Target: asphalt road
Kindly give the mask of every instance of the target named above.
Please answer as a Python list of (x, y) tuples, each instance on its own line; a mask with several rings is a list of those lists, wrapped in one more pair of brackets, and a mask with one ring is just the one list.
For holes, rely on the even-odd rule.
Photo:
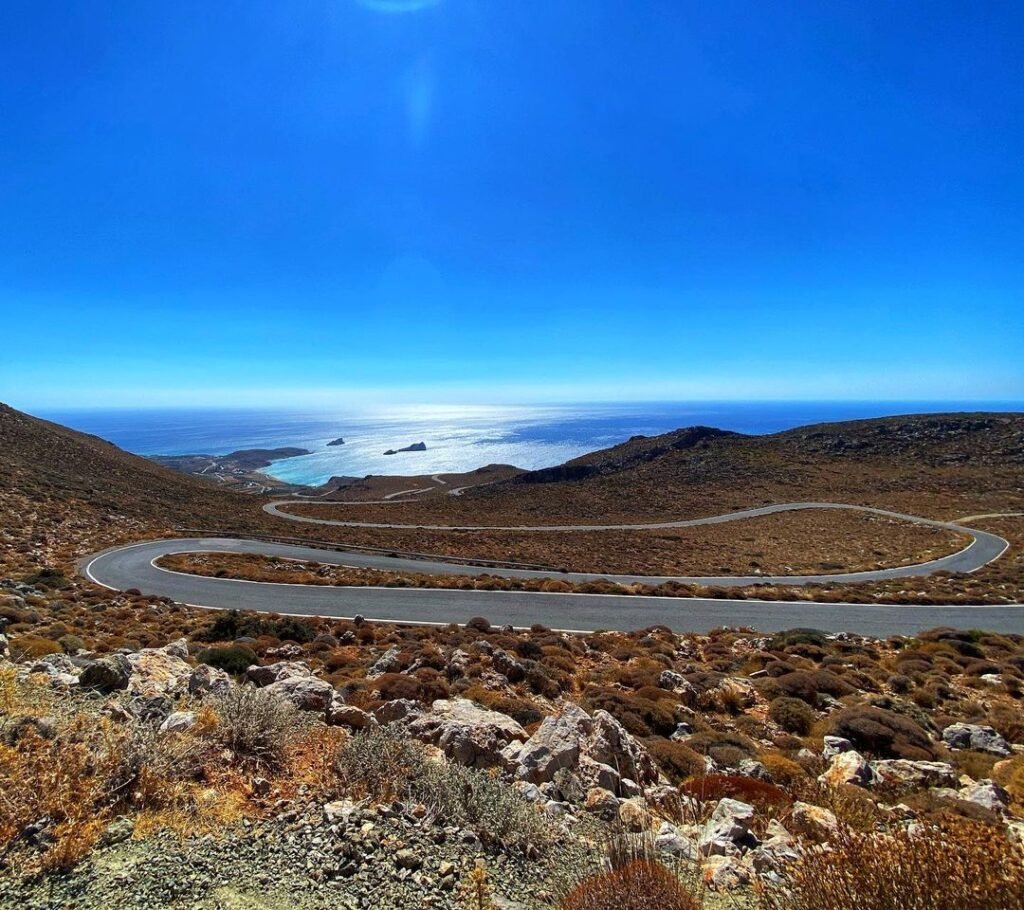
[[(344, 618), (358, 614), (380, 621), (447, 624), (483, 615), (493, 623), (520, 626), (542, 623), (552, 628), (579, 631), (602, 629), (630, 630), (660, 623), (678, 631), (704, 632), (719, 626), (750, 626), (768, 631), (804, 626), (830, 631), (850, 631), (870, 635), (911, 634), (940, 625), (1024, 633), (1024, 605), (995, 606), (893, 606), (711, 599), (402, 588), (340, 587), (266, 583), (196, 576), (159, 568), (152, 563), (165, 554), (197, 552), (233, 552), (374, 568), (410, 567), (415, 571), (460, 575), (490, 574), (511, 577), (552, 577), (550, 572), (509, 569), (492, 569), (239, 539), (195, 538), (158, 540), (115, 548), (82, 560), (79, 570), (96, 583), (115, 590), (137, 589), (193, 606)], [(973, 531), (977, 539), (963, 554), (981, 545), (989, 552), (995, 543)], [(596, 576), (555, 574), (558, 578), (584, 579)], [(997, 538), (1000, 553), (1006, 544)]]

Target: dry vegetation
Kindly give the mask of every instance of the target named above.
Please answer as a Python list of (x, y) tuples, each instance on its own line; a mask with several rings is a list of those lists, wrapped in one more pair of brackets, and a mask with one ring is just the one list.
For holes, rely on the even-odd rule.
[[(393, 529), (345, 528), (343, 537), (348, 544), (442, 555), (543, 565), (575, 572), (646, 575), (693, 575), (806, 574), (845, 572), (923, 562), (961, 549), (970, 538), (947, 530), (845, 510), (806, 510), (750, 518), (731, 523), (688, 528), (586, 532), (436, 531), (428, 529)], [(348, 507), (291, 506), (284, 510), (348, 520)]]

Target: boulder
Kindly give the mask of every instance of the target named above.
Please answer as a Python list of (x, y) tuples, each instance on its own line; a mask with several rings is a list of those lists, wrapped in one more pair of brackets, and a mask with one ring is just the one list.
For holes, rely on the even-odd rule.
[(8, 637), (4, 634), (0, 633), (0, 659), (7, 660), (10, 655)]
[(424, 711), (416, 701), (409, 699), (396, 699), (384, 703), (375, 709), (373, 713), (380, 724), (389, 724), (404, 720), (411, 720), (422, 715)]
[(132, 666), (127, 657), (121, 654), (114, 654), (98, 659), (86, 665), (79, 677), (80, 687), (91, 689), (103, 692), (110, 692), (127, 689), (132, 673)]
[(845, 785), (854, 785), (862, 787), (868, 787), (875, 781), (875, 775), (868, 761), (856, 751), (846, 751), (835, 755), (832, 759), (829, 768), (818, 778), (819, 782), (828, 784), (834, 787)]
[(684, 835), (672, 822), (663, 821), (654, 840), (655, 849), (659, 852), (682, 859), (691, 860), (695, 859), (697, 855), (697, 845), (693, 839)]
[(287, 699), (299, 709), (306, 711), (316, 711), (326, 713), (334, 701), (335, 691), (330, 683), (312, 676), (285, 677), (267, 686), (266, 691)]
[(515, 683), (521, 681), (525, 675), (525, 668), (510, 654), (506, 651), (500, 648), (496, 648), (492, 655), (492, 666), (496, 671), (504, 676), (511, 683)]
[(439, 747), (448, 758), (460, 764), (475, 767), (491, 767), (503, 763), (502, 750), (514, 740), (526, 740), (526, 733), (518, 723), (506, 715), (482, 707), (467, 699), (458, 698), (449, 700), (436, 700), (429, 712), (413, 720), (408, 727), (411, 736)]
[(916, 761), (900, 759), (874, 761), (870, 764), (876, 776), (882, 783), (912, 788), (931, 787), (954, 787), (958, 780), (958, 774), (952, 766), (944, 762)]
[(200, 697), (211, 694), (222, 694), (230, 689), (232, 685), (230, 676), (222, 670), (205, 664), (201, 664), (192, 670), (187, 685), (188, 694)]
[(184, 732), (192, 728), (196, 722), (196, 718), (193, 712), (184, 711), (182, 712), (174, 712), (167, 717), (160, 726), (160, 732), (167, 733), (177, 733)]
[(824, 744), (822, 755), (826, 760), (830, 760), (839, 754), (853, 750), (853, 746), (849, 739), (842, 737), (830, 735), (826, 735), (823, 740)]
[(1012, 751), (1004, 738), (990, 726), (986, 726), (962, 723), (958, 723), (946, 727), (942, 733), (942, 741), (951, 749), (968, 749), (987, 752), (1001, 756), (1009, 756)]
[(698, 851), (702, 856), (723, 855), (738, 852), (740, 847), (754, 847), (757, 842), (750, 830), (754, 815), (753, 806), (731, 798), (722, 798), (716, 805), (698, 840)]
[(517, 777), (536, 783), (550, 782), (559, 769), (576, 767), (581, 753), (581, 744), (592, 729), (592, 720), (583, 709), (571, 703), (567, 703), (558, 714), (546, 717), (536, 731), (526, 741), (518, 755)]
[[(608, 821), (615, 819), (618, 813), (618, 801), (614, 794), (605, 788), (593, 787), (587, 793), (584, 802), (584, 809)], [(530, 783), (525, 786), (535, 786)]]
[(985, 779), (968, 785), (959, 791), (960, 798), (980, 806), (993, 812), (1001, 814), (1005, 812), (1010, 802), (1010, 794), (1000, 785), (989, 779)]
[(838, 831), (839, 827), (838, 819), (830, 810), (810, 804), (798, 801), (792, 807), (790, 819), (790, 823), (794, 832), (816, 841), (826, 841)]
[(311, 677), (312, 673), (308, 666), (303, 663), (294, 661), (279, 661), (265, 666), (251, 665), (245, 672), (245, 677), (259, 687), (267, 686), (288, 678)]
[(615, 769), (621, 778), (633, 780), (641, 787), (658, 782), (659, 774), (657, 766), (645, 747), (637, 740), (610, 714), (602, 709), (594, 712), (592, 731), (583, 749), (584, 754), (595, 761)]
[(187, 653), (181, 643), (179, 642), (158, 649), (145, 649), (128, 656), (132, 671), (128, 686), (129, 691), (135, 696), (148, 697), (163, 695), (177, 696), (185, 691), (194, 668), (181, 657), (183, 651)]
[(392, 647), (375, 661), (368, 670), (367, 675), (367, 679), (373, 679), (390, 672), (398, 671), (400, 665), (399, 656), (400, 653), (398, 647)]
[(356, 730), (361, 730), (379, 725), (376, 717), (356, 707), (342, 703), (335, 700), (327, 710), (326, 721), (330, 726), (341, 726)]

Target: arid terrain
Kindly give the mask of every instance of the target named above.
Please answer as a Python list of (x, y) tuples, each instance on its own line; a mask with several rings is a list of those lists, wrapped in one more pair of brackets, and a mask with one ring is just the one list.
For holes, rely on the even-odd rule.
[[(136, 590), (109, 591), (75, 574), (75, 560), (102, 548), (198, 528), (228, 535), (269, 535), (623, 571), (772, 572), (896, 566), (960, 548), (957, 533), (854, 513), (790, 513), (708, 527), (640, 532), (434, 532), (298, 524), (262, 512), (268, 497), (237, 494), (122, 452), (109, 444), (0, 407), (0, 907), (179, 907), (272, 910), (285, 907), (600, 908), (640, 892), (649, 906), (818, 910), (920, 906), (1024, 907), (1024, 724), (1024, 635), (939, 628), (911, 638), (725, 628), (702, 636), (660, 629), (582, 634), (498, 628), (482, 617), (458, 624), (419, 626), (189, 608)], [(769, 503), (820, 499), (870, 505), (941, 520), (1024, 510), (1024, 416), (943, 415), (811, 428), (760, 438), (690, 431), (626, 444), (546, 472), (508, 476), (457, 496), (433, 490), (414, 501), (323, 507), (333, 517), (438, 524), (634, 521), (707, 515)], [(1022, 518), (971, 518), (970, 525), (1005, 536), (1011, 549), (980, 572), (843, 586), (740, 588), (732, 597), (1003, 603), (1021, 599)], [(167, 559), (176, 570), (327, 585), (502, 585), (501, 580), (375, 573), (261, 558), (195, 554)], [(677, 585), (642, 592), (684, 596), (709, 592)]]

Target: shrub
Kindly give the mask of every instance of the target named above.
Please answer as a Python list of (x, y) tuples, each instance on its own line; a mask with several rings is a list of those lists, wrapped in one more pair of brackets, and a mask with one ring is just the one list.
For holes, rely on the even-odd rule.
[(531, 848), (542, 849), (552, 842), (553, 832), (548, 820), (533, 803), (529, 802), (508, 784), (486, 772), (456, 764), (430, 762), (421, 766), (420, 773), (409, 780), (409, 795), (426, 806), (431, 813), (446, 822), (473, 830), (485, 845), (524, 850)]
[(86, 644), (82, 638), (76, 635), (70, 633), (61, 636), (58, 640), (58, 643), (65, 653), (73, 654), (80, 650), (86, 650)]
[(817, 704), (819, 692), (838, 698), (855, 693), (855, 689), (829, 670), (802, 671), (798, 670), (772, 679), (765, 680), (761, 685), (762, 690), (766, 695), (774, 697), (783, 696), (800, 699), (813, 706)]
[(825, 633), (816, 629), (798, 628), (778, 632), (771, 639), (768, 646), (769, 650), (781, 650), (798, 645), (806, 644), (818, 646), (824, 646), (827, 642), (827, 637)]
[(386, 701), (402, 699), (420, 700), (422, 688), (419, 678), (399, 673), (385, 673), (375, 681), (374, 688), (379, 692), (380, 698)]
[(257, 663), (257, 655), (249, 648), (243, 645), (230, 645), (206, 648), (197, 655), (198, 662), (212, 666), (232, 674), (241, 674), (250, 666)]
[(781, 885), (769, 887), (762, 896), (764, 910), (849, 910), (940, 910), (969, 907), (973, 910), (1024, 910), (1024, 853), (1019, 845), (1011, 842), (1002, 830), (966, 820), (948, 818), (936, 825), (920, 826), (915, 830), (902, 829), (886, 834), (840, 831), (829, 852), (807, 851), (801, 861), (788, 869)]
[(552, 828), (537, 808), (506, 783), (486, 772), (451, 763), (429, 761), (421, 744), (385, 727), (362, 730), (342, 744), (337, 753), (335, 767), (346, 789), (355, 795), (381, 802), (397, 799), (407, 799), (424, 804), (430, 813), (452, 824), (472, 829), (485, 845), (524, 849), (530, 846), (541, 849), (552, 841)]
[(645, 747), (672, 783), (677, 783), (689, 777), (705, 773), (705, 763), (703, 757), (682, 742), (678, 742), (658, 737), (652, 737), (645, 740)]
[(834, 716), (831, 726), (831, 733), (849, 739), (858, 750), (876, 756), (887, 758), (904, 758), (914, 760), (929, 760), (935, 757), (931, 742), (926, 731), (911, 719), (877, 707), (867, 706), (857, 706), (842, 710)]
[(298, 723), (297, 711), (290, 702), (264, 690), (238, 686), (211, 700), (219, 721), (214, 731), (221, 743), (243, 761), (257, 766), (275, 769), (281, 767), (288, 746), (297, 731)]
[(769, 717), (785, 731), (800, 735), (807, 735), (811, 730), (816, 719), (816, 713), (806, 702), (800, 699), (785, 696), (781, 696), (774, 699), (769, 705)]
[(51, 654), (62, 653), (62, 648), (58, 643), (47, 638), (35, 635), (21, 635), (11, 641), (9, 646), (12, 658), (17, 662), (35, 659)]
[(656, 910), (699, 910), (700, 902), (684, 885), (676, 875), (659, 862), (640, 858), (621, 867), (599, 873), (581, 882), (564, 897), (560, 904), (561, 910)]
[(335, 757), (335, 769), (346, 790), (357, 796), (377, 802), (387, 802), (403, 795), (410, 779), (420, 774), (426, 760), (425, 753), (420, 744), (386, 727), (371, 727), (357, 733), (342, 744)]
[(739, 775), (710, 774), (692, 778), (680, 786), (681, 792), (701, 802), (716, 801), (723, 798), (733, 798), (752, 805), (765, 814), (791, 805), (792, 799), (780, 788), (767, 782)]

